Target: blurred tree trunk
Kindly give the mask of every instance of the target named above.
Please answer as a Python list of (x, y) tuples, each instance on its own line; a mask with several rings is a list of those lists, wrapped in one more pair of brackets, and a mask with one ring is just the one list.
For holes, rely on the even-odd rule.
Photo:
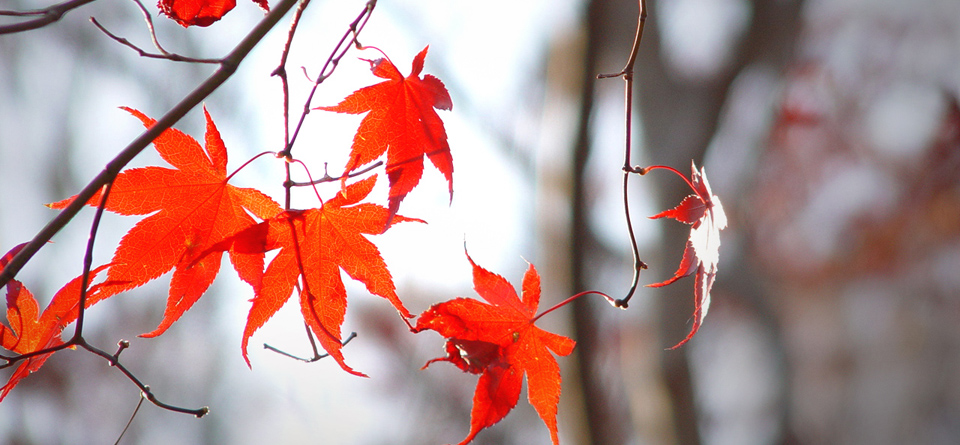
[[(669, 165), (685, 171), (691, 159), (702, 164), (704, 153), (717, 129), (720, 115), (732, 82), (745, 67), (760, 64), (781, 73), (790, 59), (799, 28), (801, 2), (764, 0), (753, 1), (751, 22), (735, 49), (731, 60), (710, 79), (687, 80), (666, 65), (659, 34), (657, 1), (650, 0), (648, 18), (637, 69), (636, 91), (643, 122), (647, 160), (653, 164)], [(572, 178), (569, 229), (569, 277), (570, 293), (594, 287), (599, 283), (590, 273), (611, 254), (604, 251), (586, 217), (593, 211), (588, 192), (587, 164), (592, 152), (593, 116), (597, 97), (597, 73), (619, 70), (626, 58), (636, 24), (637, 2), (625, 0), (610, 1), (592, 0), (586, 3), (583, 17), (584, 45), (579, 86), (579, 109), (570, 168)], [(578, 362), (583, 411), (585, 416), (591, 444), (615, 444), (629, 442), (631, 434), (627, 395), (603, 380), (603, 346), (612, 341), (610, 330), (601, 325), (595, 301), (586, 299), (576, 301), (572, 316), (578, 347)], [(662, 382), (669, 394), (674, 434), (660, 435), (658, 440), (672, 440), (682, 444), (696, 444), (700, 442), (692, 383), (685, 349), (664, 352), (661, 357)], [(693, 307), (690, 286), (676, 285), (658, 290), (660, 341), (663, 349), (674, 345), (687, 334)], [(656, 275), (661, 276), (672, 272), (680, 258), (689, 228), (676, 224), (663, 224), (664, 236), (658, 250)], [(669, 185), (661, 188), (657, 201), (661, 208), (672, 208), (690, 191)], [(770, 318), (767, 309), (755, 308), (762, 318)], [(623, 380), (636, 377), (624, 374)], [(744, 264), (738, 257), (733, 263)], [(747, 298), (755, 303), (760, 298)]]
[[(752, 18), (748, 29), (735, 51), (733, 61), (712, 78), (695, 81), (682, 79), (665, 64), (658, 20), (658, 1), (648, 1), (649, 13), (637, 68), (637, 90), (644, 128), (644, 146), (649, 148), (645, 154), (650, 163), (673, 166), (684, 172), (692, 159), (701, 166), (705, 151), (717, 129), (720, 115), (732, 82), (744, 68), (757, 64), (782, 73), (790, 61), (800, 26), (801, 1), (759, 0), (752, 2)], [(680, 444), (696, 444), (700, 442), (694, 397), (687, 355), (682, 349), (662, 352), (661, 361), (663, 378), (671, 397), (676, 438)], [(658, 295), (661, 345), (666, 348), (674, 345), (687, 335), (693, 310), (690, 286), (674, 285), (660, 289)], [(660, 262), (658, 274), (672, 273), (673, 264), (677, 264), (690, 229), (679, 224), (664, 224), (662, 243), (657, 252), (667, 252), (667, 261)], [(690, 192), (683, 187), (661, 186), (657, 200), (660, 208), (672, 208)], [(738, 258), (731, 263), (744, 264)]]

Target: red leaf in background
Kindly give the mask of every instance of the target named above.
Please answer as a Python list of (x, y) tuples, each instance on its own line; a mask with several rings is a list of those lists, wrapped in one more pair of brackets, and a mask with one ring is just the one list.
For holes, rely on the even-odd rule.
[[(196, 26), (206, 27), (219, 20), (236, 6), (236, 0), (159, 0), (158, 7), (162, 13), (185, 27)], [(266, 0), (252, 0), (265, 11), (270, 11)]]
[[(192, 306), (208, 288), (219, 271), (222, 252), (210, 250), (214, 244), (256, 223), (247, 211), (262, 219), (270, 218), (280, 212), (280, 207), (271, 199), (255, 189), (240, 188), (227, 184), (227, 153), (219, 133), (205, 108), (206, 126), (205, 150), (191, 137), (175, 129), (168, 129), (153, 141), (160, 156), (176, 168), (149, 167), (129, 169), (118, 174), (106, 204), (106, 210), (125, 215), (150, 215), (137, 223), (122, 239), (111, 262), (107, 280), (113, 283), (102, 290), (107, 293), (114, 294), (140, 286), (175, 268), (171, 282), (164, 318), (155, 330), (142, 336), (152, 337), (162, 334)], [(230, 259), (241, 278), (252, 284), (262, 274), (263, 254), (241, 254), (231, 251)], [(138, 111), (124, 107), (148, 128), (156, 122)], [(63, 208), (75, 198), (47, 205), (55, 209)], [(96, 207), (101, 199), (98, 192), (87, 204)]]
[[(57, 292), (46, 309), (40, 315), (38, 304), (31, 292), (17, 280), (10, 280), (7, 284), (7, 293), (6, 298), (8, 327), (0, 323), (0, 346), (17, 354), (24, 354), (59, 345), (63, 343), (59, 335), (67, 325), (77, 319), (80, 293), (81, 277), (77, 277)], [(23, 361), (0, 391), (0, 402), (23, 379), (40, 368), (52, 353), (48, 353), (28, 358)], [(89, 307), (105, 298), (96, 285), (89, 289), (85, 306)], [(11, 258), (24, 247), (25, 243), (15, 247), (0, 259), (0, 268), (5, 267)], [(91, 280), (107, 266), (101, 266), (91, 271), (90, 276)]]
[[(247, 347), (250, 337), (287, 302), (294, 288), (298, 284), (302, 315), (324, 348), (344, 370), (356, 375), (365, 376), (346, 365), (341, 350), (341, 329), (346, 309), (346, 293), (340, 272), (341, 268), (353, 278), (364, 283), (368, 291), (388, 299), (404, 318), (413, 317), (397, 297), (391, 276), (376, 246), (365, 238), (364, 234), (381, 234), (390, 217), (384, 207), (368, 203), (356, 204), (370, 193), (376, 181), (376, 175), (348, 186), (318, 209), (289, 210), (235, 235), (217, 247), (250, 254), (258, 254), (262, 264), (263, 252), (280, 249), (258, 282), (253, 283), (255, 294), (242, 339), (243, 356), (249, 366)], [(397, 215), (392, 222), (421, 221)]]
[[(719, 231), (727, 226), (727, 220), (722, 205), (717, 196), (713, 195), (703, 168), (698, 172), (694, 163), (689, 183), (695, 194), (687, 196), (677, 207), (650, 217), (654, 219), (668, 217), (692, 226), (679, 268), (671, 278), (663, 282), (647, 285), (651, 287), (660, 287), (668, 285), (683, 277), (696, 274), (695, 285), (695, 308), (691, 332), (681, 341), (670, 349), (674, 349), (686, 343), (696, 334), (709, 308), (710, 302), (710, 292), (716, 276), (719, 258), (719, 248), (720, 244)], [(683, 177), (680, 173), (669, 167), (654, 166), (645, 170), (660, 168), (672, 171)]]
[(414, 332), (433, 330), (447, 338), (446, 347), (447, 356), (428, 361), (424, 368), (435, 361), (449, 361), (465, 372), (481, 374), (474, 397), (470, 433), (460, 444), (469, 443), (479, 431), (500, 421), (516, 404), (519, 398), (523, 376), (527, 376), (528, 399), (548, 428), (553, 444), (559, 443), (556, 418), (561, 386), (561, 378), (558, 364), (550, 352), (563, 356), (570, 355), (576, 343), (568, 338), (542, 330), (533, 324), (540, 299), (540, 278), (532, 264), (525, 274), (521, 300), (507, 280), (476, 265), (468, 255), (473, 271), (475, 291), (490, 304), (473, 299), (459, 298), (434, 305), (420, 315)]
[(452, 181), (453, 165), (446, 133), (442, 122), (434, 109), (451, 110), (453, 105), (450, 96), (442, 82), (434, 76), (427, 74), (420, 78), (428, 46), (413, 59), (411, 75), (404, 77), (388, 58), (371, 61), (372, 71), (375, 76), (389, 80), (355, 91), (336, 106), (317, 107), (322, 110), (354, 114), (368, 113), (362, 120), (355, 137), (349, 159), (345, 168), (345, 174), (375, 160), (387, 151), (386, 171), (390, 182), (389, 199), (389, 208), (391, 216), (397, 212), (401, 201), (419, 183), (423, 170), (423, 155), (427, 156), (448, 181), (449, 192), (452, 200)]

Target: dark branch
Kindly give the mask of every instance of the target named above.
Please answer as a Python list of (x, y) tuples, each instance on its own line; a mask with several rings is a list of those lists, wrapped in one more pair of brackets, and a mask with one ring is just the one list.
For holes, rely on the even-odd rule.
[(41, 9), (28, 11), (12, 11), (4, 10), (0, 11), (0, 16), (11, 16), (20, 17), (37, 16), (36, 18), (12, 24), (0, 26), (0, 35), (22, 32), (40, 28), (60, 20), (67, 12), (92, 2), (96, 0), (71, 0)]
[(122, 343), (117, 353), (113, 355), (91, 345), (81, 339), (77, 345), (107, 360), (109, 364), (119, 370), (141, 390), (142, 396), (158, 407), (170, 411), (194, 415), (199, 419), (208, 413), (210, 408), (205, 406), (197, 409), (190, 409), (168, 404), (160, 401), (151, 390), (149, 386), (144, 384), (130, 371), (119, 361), (119, 353), (124, 349)]

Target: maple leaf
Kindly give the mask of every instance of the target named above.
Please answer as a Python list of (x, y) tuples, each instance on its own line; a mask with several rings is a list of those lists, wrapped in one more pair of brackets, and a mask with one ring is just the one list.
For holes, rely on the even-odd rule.
[[(163, 14), (185, 27), (196, 26), (206, 27), (219, 20), (236, 6), (236, 0), (158, 0), (158, 7)], [(269, 11), (267, 0), (252, 0), (265, 11)]]
[[(32, 293), (17, 280), (11, 280), (6, 284), (7, 292), (6, 301), (8, 326), (0, 324), (0, 347), (19, 354), (26, 354), (62, 344), (60, 333), (68, 324), (77, 319), (81, 284), (81, 277), (76, 277), (57, 292), (46, 309), (40, 314), (38, 304)], [(13, 373), (8, 381), (0, 390), (0, 402), (24, 378), (38, 370), (53, 352), (26, 358)], [(104, 295), (99, 291), (100, 285), (89, 288), (85, 306), (89, 307), (103, 299)], [(9, 260), (27, 244), (25, 243), (15, 247), (0, 259), (0, 268), (5, 267)], [(108, 266), (104, 265), (90, 271), (90, 280)]]
[(540, 297), (540, 278), (532, 264), (525, 273), (522, 285), (522, 301), (506, 279), (479, 266), (467, 255), (473, 269), (474, 288), (487, 303), (467, 298), (458, 298), (432, 306), (420, 315), (414, 331), (433, 330), (448, 339), (445, 346), (446, 356), (428, 361), (424, 368), (437, 361), (449, 361), (464, 371), (481, 375), (474, 397), (470, 433), (460, 444), (470, 443), (479, 431), (500, 421), (518, 402), (523, 376), (527, 376), (528, 399), (550, 431), (552, 443), (559, 443), (556, 418), (561, 386), (560, 367), (549, 351), (562, 356), (570, 355), (576, 343), (568, 338), (542, 330), (534, 325)]
[(345, 170), (345, 174), (377, 159), (386, 151), (387, 155), (386, 170), (389, 180), (389, 208), (391, 217), (398, 211), (400, 202), (418, 184), (423, 172), (423, 156), (426, 155), (447, 180), (451, 201), (453, 192), (452, 182), (453, 164), (445, 130), (442, 122), (434, 109), (452, 110), (452, 100), (443, 83), (437, 77), (427, 74), (419, 78), (429, 46), (425, 48), (413, 59), (411, 74), (405, 78), (389, 59), (378, 59), (370, 62), (372, 71), (375, 76), (389, 80), (356, 90), (336, 106), (317, 107), (322, 110), (353, 114), (369, 113), (362, 120), (356, 134)]
[[(668, 285), (684, 277), (695, 274), (695, 306), (692, 329), (684, 339), (670, 349), (675, 349), (689, 341), (697, 332), (708, 311), (710, 303), (710, 292), (716, 276), (719, 259), (719, 248), (720, 244), (719, 231), (727, 226), (727, 220), (721, 203), (718, 197), (712, 193), (704, 168), (698, 172), (694, 163), (692, 163), (692, 174), (688, 183), (695, 193), (685, 197), (678, 206), (649, 218), (654, 219), (668, 217), (692, 226), (679, 268), (672, 277), (662, 282), (648, 285), (648, 287), (660, 287)], [(683, 177), (681, 173), (670, 167), (655, 166), (646, 168), (645, 172), (654, 169), (664, 169), (669, 170)]]
[[(174, 129), (165, 130), (153, 142), (158, 152), (174, 169), (154, 166), (123, 171), (116, 178), (105, 206), (106, 210), (125, 215), (151, 215), (141, 220), (122, 238), (111, 263), (104, 292), (115, 294), (140, 286), (175, 268), (171, 282), (163, 319), (155, 330), (141, 336), (152, 337), (162, 334), (191, 307), (209, 287), (219, 271), (222, 252), (209, 249), (216, 243), (235, 233), (257, 223), (247, 211), (263, 220), (280, 213), (280, 207), (271, 199), (255, 189), (240, 188), (227, 184), (227, 152), (219, 133), (208, 112), (204, 109), (206, 120), (205, 150), (190, 136)], [(230, 261), (242, 279), (252, 283), (262, 274), (263, 254), (244, 254), (230, 252)], [(136, 110), (125, 108), (147, 127), (157, 122)], [(55, 209), (63, 208), (75, 198), (47, 205)], [(101, 198), (99, 192), (88, 201), (88, 205), (97, 206)]]
[[(267, 267), (260, 280), (253, 284), (255, 293), (242, 340), (243, 357), (250, 366), (247, 349), (249, 338), (287, 302), (295, 286), (299, 286), (301, 313), (322, 346), (344, 370), (356, 375), (365, 376), (349, 367), (343, 358), (340, 329), (346, 312), (346, 292), (341, 278), (340, 269), (356, 280), (363, 282), (369, 292), (387, 298), (404, 318), (413, 317), (397, 297), (391, 275), (376, 246), (362, 235), (381, 234), (389, 218), (387, 209), (371, 203), (357, 203), (369, 194), (378, 178), (374, 176), (349, 185), (317, 209), (285, 211), (275, 217), (240, 232), (220, 244), (218, 248), (260, 255), (262, 265), (263, 252), (281, 249)], [(392, 222), (422, 221), (397, 215)]]

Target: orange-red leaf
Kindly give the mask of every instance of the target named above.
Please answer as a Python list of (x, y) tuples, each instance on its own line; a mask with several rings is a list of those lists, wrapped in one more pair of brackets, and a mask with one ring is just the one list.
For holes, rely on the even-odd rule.
[(404, 77), (389, 59), (379, 59), (371, 62), (373, 75), (387, 80), (383, 82), (357, 90), (335, 106), (318, 107), (323, 110), (354, 114), (368, 113), (363, 119), (356, 134), (345, 172), (350, 172), (377, 159), (386, 151), (387, 155), (386, 170), (390, 184), (389, 197), (389, 208), (391, 216), (396, 213), (402, 200), (419, 183), (423, 170), (423, 156), (426, 155), (447, 180), (451, 200), (453, 191), (452, 184), (453, 165), (446, 133), (442, 122), (434, 109), (451, 110), (453, 105), (449, 94), (440, 79), (428, 74), (420, 78), (428, 46), (413, 59), (411, 74)]
[[(240, 232), (224, 242), (218, 248), (259, 255), (275, 249), (281, 249), (267, 267), (260, 281), (253, 284), (255, 294), (242, 339), (243, 355), (248, 364), (247, 347), (250, 337), (285, 304), (298, 283), (301, 313), (323, 347), (343, 369), (353, 374), (363, 376), (345, 363), (341, 348), (341, 328), (346, 310), (346, 292), (340, 274), (340, 268), (353, 278), (364, 283), (369, 292), (387, 298), (404, 318), (413, 317), (397, 297), (391, 276), (377, 248), (364, 235), (380, 234), (389, 220), (388, 210), (380, 206), (368, 203), (357, 203), (370, 193), (376, 180), (376, 175), (349, 185), (318, 209), (284, 211), (275, 217)], [(397, 215), (392, 222), (414, 220)]]
[(474, 299), (459, 298), (434, 305), (419, 316), (415, 331), (433, 330), (448, 339), (445, 346), (446, 356), (428, 361), (425, 366), (438, 361), (449, 361), (464, 371), (481, 375), (474, 397), (470, 433), (460, 444), (470, 443), (479, 431), (500, 421), (516, 405), (520, 393), (523, 376), (527, 377), (528, 399), (548, 428), (553, 443), (558, 444), (557, 409), (561, 388), (561, 378), (558, 364), (550, 351), (561, 356), (570, 355), (576, 343), (568, 338), (542, 330), (533, 324), (540, 297), (540, 278), (532, 264), (524, 275), (521, 300), (506, 279), (475, 264), (468, 254), (468, 259), (472, 265), (475, 290), (488, 304)]
[[(17, 280), (10, 280), (7, 285), (6, 305), (8, 326), (0, 324), (0, 347), (19, 354), (26, 354), (62, 344), (60, 334), (64, 328), (78, 317), (81, 277), (77, 277), (57, 292), (46, 309), (40, 314), (38, 304), (31, 292)], [(8, 381), (0, 390), (0, 402), (23, 379), (40, 368), (52, 353), (48, 353), (26, 358), (13, 373)], [(89, 307), (105, 298), (97, 285), (92, 287), (88, 293), (85, 306)], [(0, 259), (0, 268), (5, 267), (8, 262), (25, 244), (21, 244), (15, 247)], [(107, 266), (102, 266), (91, 271), (90, 275), (92, 279)]]
[[(158, 7), (162, 13), (185, 27), (196, 26), (206, 27), (221, 19), (225, 14), (233, 9), (236, 4), (236, 0), (158, 0)], [(270, 11), (266, 0), (252, 0), (265, 11)]]
[(698, 331), (710, 306), (710, 292), (716, 276), (719, 259), (719, 248), (720, 244), (719, 231), (727, 226), (727, 221), (722, 205), (718, 197), (713, 194), (703, 168), (698, 172), (693, 162), (690, 182), (695, 193), (684, 198), (678, 206), (650, 217), (654, 219), (668, 217), (684, 223), (692, 225), (690, 236), (687, 242), (679, 268), (670, 279), (647, 286), (652, 287), (660, 287), (668, 285), (684, 277), (695, 274), (695, 307), (691, 332), (671, 349), (675, 349), (690, 340)]
[[(208, 288), (219, 271), (222, 251), (211, 251), (211, 247), (229, 236), (257, 223), (248, 212), (262, 219), (270, 218), (280, 212), (280, 207), (271, 199), (255, 189), (240, 188), (227, 184), (227, 153), (219, 133), (205, 108), (206, 125), (205, 149), (189, 136), (175, 129), (165, 130), (154, 142), (158, 154), (175, 168), (149, 167), (126, 170), (117, 176), (106, 204), (106, 210), (125, 215), (150, 215), (137, 223), (122, 239), (112, 259), (107, 281), (115, 284), (105, 286), (104, 292), (113, 294), (137, 287), (175, 268), (170, 287), (164, 318), (155, 330), (143, 335), (149, 337), (160, 335), (186, 312)], [(252, 283), (262, 272), (263, 254), (241, 254), (231, 251), (230, 260), (242, 279)], [(136, 110), (125, 108), (148, 128), (156, 121)], [(56, 209), (63, 208), (74, 199), (69, 199), (48, 205)], [(97, 206), (101, 197), (98, 192), (87, 204)]]

